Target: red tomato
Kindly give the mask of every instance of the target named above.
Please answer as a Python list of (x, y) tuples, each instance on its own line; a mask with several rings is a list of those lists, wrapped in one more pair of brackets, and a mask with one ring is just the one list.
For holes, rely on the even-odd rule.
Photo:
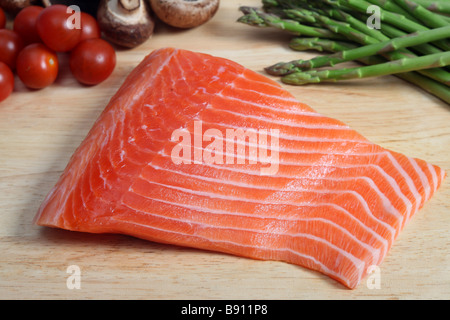
[(97, 20), (92, 16), (91, 15), (84, 12), (81, 12), (81, 35), (80, 42), (84, 40), (98, 38), (102, 37), (101, 36), (101, 34), (99, 26)]
[(0, 61), (7, 64), (11, 70), (14, 70), (16, 66), (16, 60), (18, 55), (23, 48), (24, 47), (24, 43), (20, 36), (15, 32), (11, 30), (4, 29), (0, 29)]
[(79, 42), (81, 34), (81, 21), (78, 21), (80, 26), (76, 26), (77, 14), (79, 19), (80, 15), (65, 5), (51, 5), (43, 10), (39, 16), (36, 24), (38, 33), (43, 42), (51, 49), (58, 52), (66, 52), (72, 50)]
[(35, 6), (30, 6), (23, 9), (19, 12), (14, 20), (13, 30), (19, 34), (22, 38), (26, 44), (36, 43), (41, 42), (41, 40), (37, 31), (36, 26), (37, 19), (39, 15), (44, 9), (43, 7)]
[(5, 28), (6, 24), (6, 17), (4, 12), (2, 8), (0, 8), (0, 29), (1, 29)]
[(80, 83), (88, 85), (94, 85), (102, 82), (108, 78), (114, 70), (116, 63), (116, 55), (113, 47), (107, 42), (101, 39), (89, 39), (80, 43), (71, 53), (69, 62), (71, 71), (74, 76)]
[(17, 61), (17, 74), (23, 83), (28, 87), (34, 89), (40, 89), (51, 85), (55, 80), (58, 74), (58, 59), (56, 53), (48, 48), (44, 45), (39, 43), (31, 44), (24, 48), (19, 55)]
[(10, 95), (13, 90), (14, 86), (14, 76), (11, 70), (5, 63), (1, 62), (0, 63), (0, 102), (4, 101)]

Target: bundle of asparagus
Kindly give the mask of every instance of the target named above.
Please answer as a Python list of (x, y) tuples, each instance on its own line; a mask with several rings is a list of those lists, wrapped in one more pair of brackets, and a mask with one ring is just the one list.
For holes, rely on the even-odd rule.
[[(266, 0), (262, 0), (262, 8), (243, 7), (239, 9), (245, 14), (237, 21), (259, 27), (274, 27), (297, 35), (290, 43), (290, 47), (295, 50), (313, 50), (330, 53), (307, 60), (298, 60), (277, 63), (264, 69), (270, 74), (280, 76), (283, 82), (295, 85), (369, 77), (393, 74), (420, 87), (450, 104), (450, 74), (448, 70), (450, 63), (450, 0)], [(379, 29), (370, 27), (368, 20), (374, 18), (371, 10), (373, 5), (377, 5), (379, 24)], [(341, 68), (333, 66), (348, 61), (358, 61), (367, 65), (353, 68)]]

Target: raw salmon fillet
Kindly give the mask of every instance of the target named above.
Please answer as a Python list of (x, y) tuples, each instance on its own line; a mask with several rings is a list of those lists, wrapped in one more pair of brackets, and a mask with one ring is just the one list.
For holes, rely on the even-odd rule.
[[(38, 225), (92, 233), (121, 233), (157, 242), (204, 249), (257, 259), (283, 261), (319, 271), (340, 282), (348, 288), (356, 288), (368, 272), (368, 268), (382, 262), (402, 228), (435, 192), (445, 177), (445, 172), (436, 166), (383, 148), (371, 142), (341, 122), (320, 114), (298, 101), (277, 83), (232, 61), (204, 54), (171, 48), (165, 48), (152, 52), (133, 70), (105, 109), (75, 153), (55, 186), (46, 197), (34, 219)], [(250, 140), (236, 140), (236, 149), (219, 151), (215, 148), (215, 162), (194, 157), (207, 153), (209, 143), (220, 141), (220, 134), (231, 129), (267, 133), (266, 154), (278, 154), (276, 171), (267, 173), (268, 161), (251, 161), (250, 150), (238, 161), (237, 150), (239, 146), (250, 149)], [(172, 157), (182, 138), (174, 139), (174, 132), (187, 133), (201, 145), (192, 143), (192, 162), (187, 161), (189, 153), (179, 152), (179, 159)], [(220, 163), (220, 157), (232, 156), (235, 151), (237, 161)], [(200, 123), (203, 137), (194, 134)], [(277, 151), (272, 143), (278, 137)], [(258, 143), (265, 145), (262, 137)], [(187, 139), (182, 146), (189, 146)]]

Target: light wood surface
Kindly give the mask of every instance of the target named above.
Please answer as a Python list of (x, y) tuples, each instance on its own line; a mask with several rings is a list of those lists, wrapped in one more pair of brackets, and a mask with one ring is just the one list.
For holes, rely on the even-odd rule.
[[(132, 50), (119, 50), (117, 69), (107, 81), (95, 87), (83, 87), (73, 79), (67, 67), (67, 56), (61, 55), (62, 72), (54, 85), (41, 91), (28, 91), (16, 78), (16, 92), (0, 105), (0, 299), (7, 299), (325, 299), (450, 299), (450, 191), (448, 178), (434, 197), (412, 220), (400, 235), (380, 269), (381, 289), (370, 289), (364, 281), (356, 290), (349, 290), (323, 275), (287, 263), (259, 261), (222, 254), (153, 243), (120, 235), (92, 235), (34, 226), (32, 220), (40, 203), (57, 180), (72, 154), (128, 73), (153, 49), (169, 46), (208, 53), (234, 60), (253, 70), (263, 73), (263, 68), (274, 63), (315, 54), (294, 52), (287, 47), (289, 36), (274, 30), (256, 28), (237, 23), (239, 5), (260, 5), (258, 0), (223, 1), (217, 15), (207, 24), (193, 30), (179, 31), (158, 24), (154, 36), (141, 46)], [(421, 158), (450, 171), (450, 106), (397, 78), (389, 76), (374, 79), (351, 81), (345, 83), (298, 87), (283, 85), (300, 100), (322, 113), (342, 120), (374, 142), (407, 155)], [(68, 290), (66, 283), (69, 274), (65, 272), (69, 265), (78, 265), (81, 271), (81, 289)]]

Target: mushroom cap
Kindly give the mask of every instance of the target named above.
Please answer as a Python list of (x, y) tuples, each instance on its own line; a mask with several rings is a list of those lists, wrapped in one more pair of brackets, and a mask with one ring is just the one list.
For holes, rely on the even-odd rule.
[(174, 27), (183, 28), (190, 28), (198, 26), (210, 20), (216, 13), (219, 7), (220, 0), (150, 0), (153, 12), (164, 22)]
[(16, 14), (22, 9), (26, 7), (34, 4), (38, 2), (37, 0), (0, 0), (0, 7), (4, 9), (7, 12), (15, 15)]
[(117, 0), (102, 0), (97, 13), (97, 20), (101, 30), (106, 38), (110, 41), (123, 47), (132, 48), (144, 43), (152, 34), (154, 29), (154, 22), (151, 16), (149, 4), (145, 0), (135, 1), (128, 1), (127, 3), (133, 4), (135, 3), (139, 4), (134, 8), (126, 8)]

